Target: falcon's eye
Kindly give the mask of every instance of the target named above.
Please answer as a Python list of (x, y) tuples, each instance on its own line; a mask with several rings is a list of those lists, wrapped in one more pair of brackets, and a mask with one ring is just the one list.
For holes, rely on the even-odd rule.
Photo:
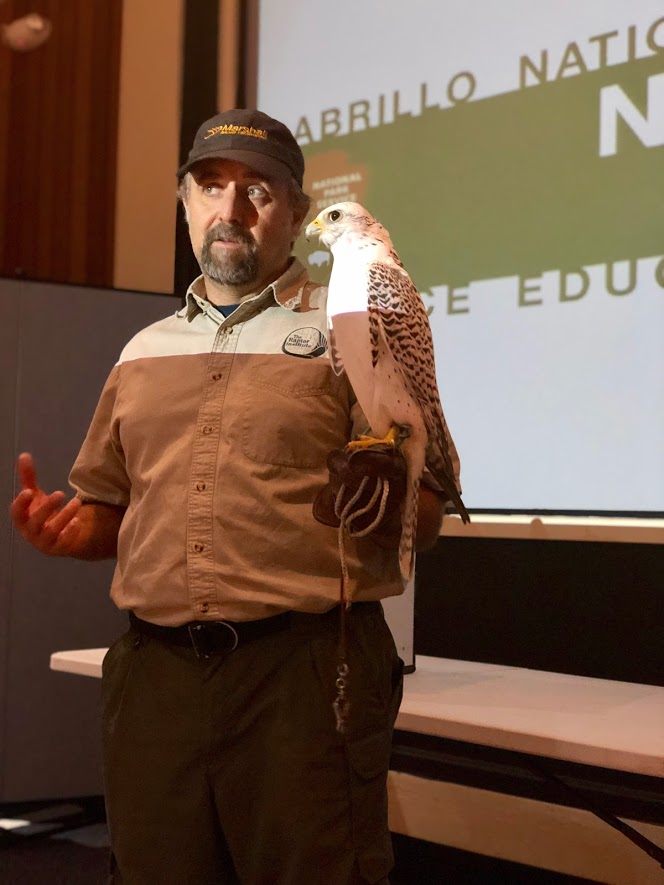
[(333, 211), (329, 213), (329, 217), (330, 221), (335, 222), (341, 218), (342, 214), (339, 210), (333, 210)]

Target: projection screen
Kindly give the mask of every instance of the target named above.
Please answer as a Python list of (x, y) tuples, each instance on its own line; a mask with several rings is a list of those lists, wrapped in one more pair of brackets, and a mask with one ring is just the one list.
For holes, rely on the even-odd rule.
[[(434, 337), (441, 398), (462, 459), (463, 498), (471, 509), (486, 511), (661, 515), (664, 511), (664, 10), (660, 0), (523, 0), (442, 2), (263, 0), (259, 16), (258, 107), (285, 121), (296, 134), (308, 161), (305, 187), (317, 210), (340, 200), (359, 200), (389, 229), (396, 249), (427, 305)], [(330, 255), (318, 245), (300, 242), (296, 252), (321, 282), (329, 276)]]

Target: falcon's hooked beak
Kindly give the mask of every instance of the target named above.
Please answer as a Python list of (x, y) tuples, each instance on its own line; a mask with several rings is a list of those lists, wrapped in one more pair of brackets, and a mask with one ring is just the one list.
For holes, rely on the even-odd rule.
[(324, 231), (324, 226), (319, 217), (317, 217), (306, 227), (305, 234), (307, 240), (309, 240), (312, 236), (316, 236), (320, 237)]

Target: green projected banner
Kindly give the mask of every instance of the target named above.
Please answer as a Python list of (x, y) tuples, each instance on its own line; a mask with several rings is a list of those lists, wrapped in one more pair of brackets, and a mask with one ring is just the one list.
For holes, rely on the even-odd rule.
[[(268, 39), (278, 4), (262, 3), (258, 106), (290, 124), (307, 158), (306, 188), (317, 210), (340, 200), (361, 201), (389, 229), (396, 248), (423, 295), (434, 334), (441, 395), (462, 456), (464, 497), (471, 508), (655, 513), (664, 511), (664, 13), (660, 2), (579, 2), (506, 0), (497, 11), (480, 2), (411, 3), (406, 12), (395, 2), (338, 3), (329, 8), (292, 1), (289, 20), (296, 23), (284, 46)], [(332, 257), (316, 244), (299, 243), (296, 251), (316, 279), (327, 281)]]

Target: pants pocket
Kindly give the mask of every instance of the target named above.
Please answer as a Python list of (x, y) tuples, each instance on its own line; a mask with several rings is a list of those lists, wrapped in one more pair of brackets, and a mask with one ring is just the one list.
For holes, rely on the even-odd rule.
[(142, 643), (143, 637), (130, 630), (122, 636), (111, 646), (102, 663), (102, 719), (104, 735), (109, 735), (114, 732), (131, 673), (137, 651)]
[(350, 737), (346, 745), (350, 779), (352, 832), (360, 874), (369, 883), (376, 883), (386, 878), (394, 863), (391, 838), (388, 826), (387, 791), (387, 778), (391, 749), (391, 731), (384, 729)]
[(108, 876), (106, 885), (121, 885), (122, 880), (115, 856), (112, 850), (109, 851), (108, 866)]

